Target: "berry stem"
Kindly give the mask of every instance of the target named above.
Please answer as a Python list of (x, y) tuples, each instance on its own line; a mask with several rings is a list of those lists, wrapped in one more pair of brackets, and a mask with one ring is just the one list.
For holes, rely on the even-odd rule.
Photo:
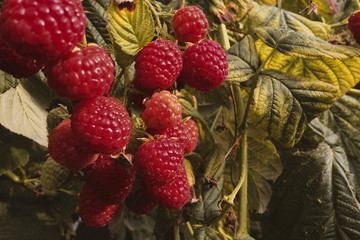
[(194, 231), (189, 221), (185, 223), (187, 224), (186, 225), (189, 232), (192, 237), (194, 235)]
[(277, 6), (280, 11), (282, 8), (282, 0), (277, 0)]
[(360, 97), (360, 90), (352, 88), (352, 90), (351, 88), (347, 94), (357, 97)]
[(335, 23), (331, 24), (330, 25), (331, 28), (340, 27), (341, 26), (349, 24), (348, 23), (348, 18), (345, 19), (340, 22)]
[(230, 43), (227, 32), (226, 27), (227, 26), (223, 23), (222, 22), (219, 26), (219, 30), (221, 42), (222, 47), (226, 50), (228, 50), (230, 47)]
[(360, 1), (358, 0), (356, 0), (357, 5), (359, 10), (360, 10)]
[(12, 181), (20, 183), (18, 182), (22, 182), (21, 181), (20, 177), (13, 173), (14, 172), (8, 171), (4, 174), (12, 180)]
[(184, 8), (185, 2), (185, 0), (182, 0), (181, 5), (179, 9)]
[(180, 236), (180, 232), (179, 223), (176, 221), (174, 224), (174, 240), (181, 240)]

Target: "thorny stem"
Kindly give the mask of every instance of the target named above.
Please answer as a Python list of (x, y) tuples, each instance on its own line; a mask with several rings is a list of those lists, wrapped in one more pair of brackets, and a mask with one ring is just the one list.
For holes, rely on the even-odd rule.
[(159, 17), (157, 12), (153, 6), (149, 1), (150, 0), (145, 0), (145, 1), (149, 7), (151, 11), (155, 18), (156, 23), (158, 26), (160, 30), (162, 27)]

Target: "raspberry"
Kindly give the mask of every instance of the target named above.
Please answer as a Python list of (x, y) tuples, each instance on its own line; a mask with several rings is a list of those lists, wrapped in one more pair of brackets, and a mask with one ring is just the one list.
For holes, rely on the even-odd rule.
[(350, 15), (348, 19), (348, 28), (351, 32), (352, 33), (354, 38), (359, 45), (360, 43), (360, 11), (357, 11)]
[(153, 199), (155, 203), (164, 206), (168, 208), (178, 209), (186, 204), (190, 197), (190, 189), (187, 181), (187, 177), (184, 165), (183, 164), (179, 170), (178, 177), (174, 181), (167, 185), (163, 186), (153, 186), (146, 180), (142, 182), (146, 193)]
[(183, 55), (183, 68), (180, 74), (180, 79), (185, 83), (191, 87), (196, 89), (200, 91), (208, 91), (214, 89), (218, 87), (225, 81), (228, 74), (228, 64), (227, 57), (224, 51), (219, 43), (209, 40), (204, 40), (198, 44), (194, 44), (186, 49)]
[(178, 10), (175, 14), (173, 18), (173, 31), (174, 29), (176, 39), (184, 43), (187, 42), (195, 43), (199, 41), (205, 37), (207, 33), (208, 26), (208, 22), (204, 13), (202, 10), (195, 6), (189, 6)]
[(125, 201), (126, 206), (130, 209), (133, 213), (141, 215), (141, 214), (145, 214), (149, 213), (156, 207), (156, 203), (153, 202), (146, 194), (142, 188), (139, 188), (135, 193), (135, 194), (129, 196)]
[(70, 173), (71, 172), (67, 169), (50, 157), (48, 157), (48, 158), (42, 166), (41, 171), (40, 181), (46, 192), (49, 191), (53, 191), (59, 189), (62, 183), (66, 181), (69, 176)]
[(110, 154), (119, 152), (122, 148), (126, 146), (129, 141), (132, 123), (128, 113), (123, 105), (118, 101), (109, 97), (99, 96), (94, 98), (83, 100), (76, 105), (72, 117), (72, 126), (71, 126), (75, 136), (82, 142), (88, 145), (92, 149), (97, 152)]
[(159, 129), (167, 127), (173, 126), (182, 119), (182, 107), (176, 96), (165, 90), (154, 93), (150, 100), (146, 101), (145, 105), (145, 109), (141, 116), (145, 123), (148, 128), (154, 128)]
[(26, 78), (32, 76), (38, 72), (43, 66), (44, 65), (40, 62), (33, 59), (24, 57), (15, 52), (9, 45), (9, 44), (0, 37), (0, 69), (12, 75), (17, 78)]
[(133, 166), (126, 161), (117, 162), (108, 155), (104, 154), (100, 154), (98, 158), (95, 162), (88, 166), (84, 170), (84, 177), (86, 181), (97, 196), (99, 200), (106, 204), (112, 204), (121, 202), (127, 197), (130, 192), (132, 188), (133, 183), (135, 179), (135, 170)]
[(182, 148), (185, 149), (185, 145), (186, 147), (188, 140), (189, 142), (188, 133), (188, 129), (184, 123), (183, 121), (179, 121), (173, 126), (165, 128), (159, 129), (149, 129), (146, 131), (153, 135), (161, 135), (165, 136), (169, 138), (174, 138), (180, 143)]
[(13, 47), (15, 51), (24, 56), (40, 60), (53, 60), (70, 52), (77, 44), (83, 40), (87, 20), (80, 0), (8, 0), (2, 5), (0, 20), (0, 33), (7, 42)]
[(185, 146), (184, 151), (186, 154), (192, 152), (195, 148), (197, 144), (199, 134), (198, 129), (195, 122), (191, 119), (188, 119), (185, 123), (185, 125), (188, 130), (188, 134), (187, 136), (188, 140)]
[(79, 144), (74, 137), (71, 128), (71, 119), (63, 120), (56, 128), (54, 128), (49, 139), (48, 148), (49, 153), (52, 158), (56, 161), (61, 164), (65, 167), (72, 170), (78, 170), (83, 168), (95, 161), (99, 155), (91, 151), (83, 145)]
[(71, 100), (77, 100), (95, 97), (101, 95), (103, 95), (108, 92), (115, 77), (115, 67), (109, 53), (98, 46), (89, 46), (77, 51), (72, 52), (46, 65), (44, 71), (49, 86), (54, 89), (57, 95), (61, 97), (65, 97)]
[(80, 194), (79, 199), (79, 210), (80, 216), (83, 222), (89, 227), (93, 228), (97, 228), (102, 227), (109, 223), (120, 209), (120, 205), (119, 203), (111, 205), (107, 205), (98, 200), (96, 196), (92, 191), (89, 185), (85, 184)]
[(136, 56), (135, 61), (136, 78), (138, 82), (138, 89), (143, 91), (147, 93), (152, 92), (156, 90), (163, 90), (167, 88), (173, 84), (178, 76), (182, 67), (182, 61), (181, 52), (176, 44), (172, 42), (165, 40), (161, 39), (157, 39), (156, 41), (151, 42), (144, 47)]
[(171, 182), (177, 177), (177, 173), (179, 168), (183, 162), (183, 150), (181, 144), (178, 142), (169, 138), (160, 138), (152, 140), (141, 145), (138, 150), (135, 157), (135, 164), (152, 185), (163, 185), (167, 184)]

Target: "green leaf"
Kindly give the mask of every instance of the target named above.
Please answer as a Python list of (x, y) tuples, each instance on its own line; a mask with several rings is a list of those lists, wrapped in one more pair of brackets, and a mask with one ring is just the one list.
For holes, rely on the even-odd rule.
[(271, 222), (267, 231), (268, 239), (332, 239), (336, 240), (355, 239), (360, 239), (360, 233), (359, 229), (360, 219), (360, 204), (356, 197), (353, 187), (353, 176), (350, 170), (350, 164), (342, 147), (335, 147), (331, 149), (329, 145), (325, 143), (321, 143), (317, 148), (306, 152), (282, 152), (283, 160), (287, 162), (283, 173), (276, 183), (272, 200), (270, 204), (270, 216)]
[(195, 240), (220, 240), (220, 238), (219, 238), (214, 230), (214, 229), (207, 227), (198, 227), (200, 228), (196, 228), (194, 232), (194, 236), (193, 236)]
[(255, 44), (252, 37), (248, 35), (238, 43), (232, 46), (227, 52), (228, 61), (229, 69), (229, 73), (227, 79), (229, 81), (236, 81), (241, 82), (246, 81), (251, 78), (254, 74), (256, 70), (259, 66), (259, 62), (256, 50)]
[(42, 83), (40, 79), (32, 78), (33, 79), (28, 79), (22, 82), (15, 88), (9, 90), (0, 96), (0, 124), (7, 128), (13, 132), (24, 136), (33, 140), (43, 146), (47, 146), (48, 141), (47, 136), (46, 120), (47, 114), (46, 108), (47, 109), (52, 99), (52, 94), (47, 87)]
[(311, 118), (319, 114), (329, 108), (336, 99), (336, 88), (328, 84), (304, 78), (287, 75), (274, 71), (264, 71), (259, 77), (257, 88), (255, 90), (253, 99), (254, 103), (251, 109), (250, 120), (251, 125), (263, 134), (264, 137), (269, 137), (284, 147), (290, 148), (299, 141), (306, 127), (307, 118)]
[(0, 176), (8, 171), (12, 171), (20, 167), (20, 166), (24, 166), (28, 161), (29, 159), (29, 153), (26, 149), (20, 148), (22, 147), (13, 146), (10, 144), (4, 143), (0, 143), (0, 153), (1, 157), (0, 166)]
[[(329, 25), (324, 23), (310, 20), (304, 17), (294, 13), (278, 8), (274, 6), (261, 6), (257, 4), (253, 4), (253, 5), (249, 12), (248, 27), (251, 34), (254, 33), (255, 29), (259, 27), (272, 27), (278, 29), (287, 29), (296, 31), (304, 33), (310, 36), (314, 36), (323, 39), (327, 40), (331, 29)], [(283, 1), (284, 5), (287, 1)]]
[(57, 223), (51, 214), (50, 208), (45, 199), (36, 197), (33, 191), (24, 187), (19, 184), (14, 183), (9, 180), (0, 180), (0, 193), (1, 205), (6, 207), (5, 211), (6, 213), (6, 220), (0, 224), (0, 240), (14, 240), (37, 239), (46, 240), (61, 239), (61, 232)]
[(319, 38), (311, 36), (307, 34), (286, 29), (277, 29), (269, 27), (263, 27), (261, 28), (256, 28), (255, 31), (256, 35), (267, 45), (271, 47), (284, 54), (292, 56), (305, 58), (316, 59), (326, 58), (335, 59), (347, 59), (360, 56), (360, 49), (355, 48), (346, 46), (334, 45), (327, 42)]
[[(295, 57), (286, 55), (276, 51), (265, 66), (264, 69), (276, 70), (292, 76), (302, 76), (309, 79), (321, 81), (336, 86), (338, 89), (337, 94), (337, 98), (339, 98), (345, 94), (348, 90), (359, 82), (360, 78), (360, 57), (354, 57), (343, 59), (333, 59), (329, 58), (313, 59)], [(256, 42), (257, 51), (261, 61), (264, 61), (273, 49), (261, 41)], [(348, 49), (345, 46), (344, 49)]]
[(267, 140), (266, 141), (260, 140), (256, 135), (252, 135), (255, 137), (248, 137), (248, 168), (249, 166), (248, 181), (249, 186), (248, 189), (248, 196), (249, 208), (259, 213), (264, 213), (266, 210), (272, 194), (270, 182), (274, 182), (278, 178), (282, 172), (283, 168), (280, 157), (271, 141)]
[[(120, 9), (112, 0), (108, 11), (107, 9), (108, 26), (108, 30), (111, 36), (112, 40), (117, 47), (115, 47), (117, 54), (120, 54), (117, 59), (118, 59), (127, 55), (129, 58), (125, 62), (129, 62), (129, 59), (133, 57), (147, 44), (153, 39), (154, 35), (154, 22), (150, 11), (148, 6), (144, 2), (140, 0), (134, 0), (134, 4), (135, 8), (132, 12), (125, 8)], [(120, 65), (125, 63), (124, 62), (119, 62)]]
[(70, 117), (70, 115), (66, 106), (62, 105), (60, 105), (60, 106), (51, 110), (47, 116), (46, 123), (47, 121), (47, 128), (49, 136), (54, 128), (60, 124), (63, 120), (71, 118)]
[(15, 88), (20, 82), (20, 80), (7, 73), (0, 70), (0, 93), (4, 93), (5, 92), (9, 89), (11, 88)]
[(86, 33), (87, 41), (96, 43), (101, 46), (111, 43), (110, 37), (106, 27), (107, 26), (106, 17), (106, 9), (110, 4), (110, 0), (83, 0), (82, 2), (87, 18)]

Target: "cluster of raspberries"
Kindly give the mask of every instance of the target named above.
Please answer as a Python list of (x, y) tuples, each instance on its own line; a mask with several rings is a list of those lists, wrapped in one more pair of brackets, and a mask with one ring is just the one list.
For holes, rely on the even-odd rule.
[[(67, 169), (62, 175), (67, 175), (69, 170), (83, 171), (85, 183), (79, 197), (79, 209), (82, 220), (87, 226), (95, 228), (104, 226), (111, 221), (119, 209), (121, 204), (129, 195), (134, 199), (130, 201), (125, 201), (129, 209), (138, 214), (148, 213), (158, 204), (169, 208), (178, 209), (182, 207), (189, 201), (190, 191), (184, 164), (184, 155), (193, 151), (198, 141), (198, 128), (192, 119), (182, 117), (182, 107), (175, 95), (168, 91), (178, 77), (189, 86), (202, 91), (206, 91), (216, 88), (225, 81), (228, 71), (226, 54), (219, 44), (213, 41), (203, 39), (207, 32), (208, 23), (204, 14), (199, 8), (192, 6), (177, 10), (173, 20), (173, 28), (176, 38), (181, 42), (193, 44), (182, 54), (177, 45), (169, 41), (160, 39), (150, 43), (139, 52), (135, 61), (136, 76), (133, 82), (135, 90), (150, 97), (145, 103), (141, 117), (146, 125), (148, 134), (153, 136), (136, 148), (134, 162), (129, 161), (125, 149), (129, 142), (132, 129), (132, 122), (126, 109), (118, 100), (108, 97), (116, 74), (114, 63), (109, 53), (97, 45), (91, 44), (84, 46), (80, 45), (85, 33), (86, 17), (80, 0), (6, 0), (1, 9), (0, 22), (0, 69), (20, 78), (32, 76), (43, 68), (49, 87), (53, 89), (58, 96), (67, 98), (75, 104), (71, 119), (64, 120), (52, 130), (49, 140), (48, 149), (51, 159)], [(140, 176), (141, 182), (140, 187), (133, 189), (136, 173)], [(54, 167), (44, 167), (44, 169), (59, 169)], [(48, 166), (54, 166), (49, 161)]]

